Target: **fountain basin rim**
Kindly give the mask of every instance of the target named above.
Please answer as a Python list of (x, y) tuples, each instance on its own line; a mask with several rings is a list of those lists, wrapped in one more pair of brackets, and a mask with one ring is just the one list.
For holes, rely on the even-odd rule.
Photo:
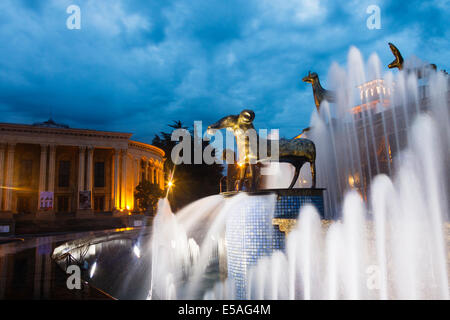
[(230, 191), (219, 193), (223, 196), (227, 198), (243, 193), (252, 196), (264, 195), (275, 194), (278, 196), (321, 196), (326, 189), (327, 188), (297, 188), (293, 189), (283, 188), (278, 189), (264, 189), (251, 192), (245, 191)]

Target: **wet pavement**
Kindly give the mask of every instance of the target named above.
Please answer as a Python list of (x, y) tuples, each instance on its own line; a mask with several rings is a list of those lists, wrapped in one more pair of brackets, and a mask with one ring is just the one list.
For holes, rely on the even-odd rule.
[(68, 290), (66, 282), (68, 276), (64, 271), (52, 258), (53, 250), (65, 242), (86, 237), (93, 237), (106, 233), (102, 231), (98, 232), (90, 232), (63, 234), (56, 234), (44, 236), (28, 236), (24, 238), (0, 238), (0, 299), (110, 299), (111, 297), (83, 281), (81, 290)]

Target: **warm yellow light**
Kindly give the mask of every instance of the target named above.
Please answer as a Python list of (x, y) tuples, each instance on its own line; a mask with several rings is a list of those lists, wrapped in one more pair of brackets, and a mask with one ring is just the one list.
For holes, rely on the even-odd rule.
[(128, 210), (130, 210), (130, 206), (127, 205), (126, 208)]
[(115, 229), (116, 232), (120, 232), (129, 231), (135, 229), (132, 227), (128, 227), (124, 228), (119, 228)]
[(351, 188), (352, 187), (354, 186), (354, 180), (353, 176), (350, 175), (348, 178), (348, 182)]
[(174, 185), (173, 181), (168, 181), (168, 186), (170, 189), (173, 185), (174, 187)]

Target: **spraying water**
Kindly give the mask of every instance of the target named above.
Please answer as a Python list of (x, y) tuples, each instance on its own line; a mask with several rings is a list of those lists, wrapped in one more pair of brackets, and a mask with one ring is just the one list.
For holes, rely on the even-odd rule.
[[(295, 229), (287, 236), (286, 249), (266, 256), (248, 267), (247, 280), (247, 299), (449, 299), (449, 286), (446, 236), (450, 230), (448, 223), (448, 183), (450, 139), (448, 104), (448, 78), (443, 73), (426, 70), (429, 74), (427, 79), (418, 79), (416, 73), (400, 72), (395, 76), (389, 72), (381, 78), (380, 60), (373, 54), (365, 67), (360, 53), (355, 47), (349, 51), (347, 71), (335, 64), (331, 68), (329, 78), (337, 94), (336, 105), (322, 104), (320, 115), (314, 112), (311, 123), (311, 137), (317, 146), (319, 187), (327, 188), (326, 210), (329, 221), (320, 220), (317, 210), (311, 206), (303, 207)], [(232, 277), (224, 278), (221, 270), (226, 263), (226, 219), (240, 208), (254, 205), (252, 196), (239, 194), (228, 199), (220, 195), (204, 198), (173, 214), (167, 200), (161, 200), (155, 220), (152, 240), (152, 280), (149, 299), (235, 299), (235, 282)], [(291, 168), (281, 168), (287, 187), (292, 175)], [(308, 182), (308, 168), (303, 168), (298, 186)], [(245, 222), (234, 224), (246, 233)], [(268, 205), (275, 200), (273, 196), (266, 196)]]

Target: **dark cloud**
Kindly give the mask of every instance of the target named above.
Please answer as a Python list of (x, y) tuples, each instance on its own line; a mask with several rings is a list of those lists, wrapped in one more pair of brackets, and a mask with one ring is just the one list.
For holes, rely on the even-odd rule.
[[(407, 4), (396, 1), (347, 1), (339, 5), (333, 1), (303, 0), (189, 0), (142, 1), (134, 0), (78, 0), (82, 14), (82, 30), (66, 29), (67, 8), (74, 1), (62, 0), (33, 1), (1, 0), (0, 5), (0, 121), (29, 123), (46, 120), (50, 115), (54, 120), (76, 127), (134, 132), (136, 138), (147, 142), (173, 120), (181, 120), (191, 126), (194, 120), (202, 120), (207, 124), (227, 114), (237, 113), (244, 108), (253, 108), (256, 112), (256, 127), (281, 128), (281, 134), (289, 138), (308, 125), (310, 116), (314, 108), (311, 88), (300, 80), (310, 69), (318, 72), (327, 86), (326, 76), (333, 60), (345, 65), (349, 46), (358, 46), (366, 60), (375, 51), (384, 65), (393, 60), (386, 43), (391, 41), (397, 44), (407, 58), (414, 54), (425, 60), (433, 62), (443, 69), (448, 69), (449, 32), (446, 26), (450, 10), (448, 1), (412, 1)], [(382, 29), (369, 31), (366, 26), (366, 7), (375, 3), (381, 7)]]

